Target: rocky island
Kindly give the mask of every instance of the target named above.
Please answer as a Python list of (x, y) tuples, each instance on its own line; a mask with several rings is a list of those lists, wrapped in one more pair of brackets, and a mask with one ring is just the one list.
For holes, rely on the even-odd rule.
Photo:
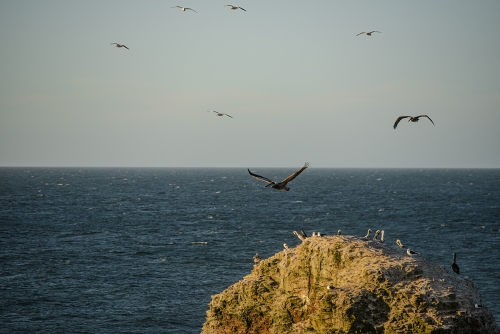
[(481, 299), (478, 291), (471, 281), (442, 267), (428, 262), (420, 256), (408, 256), (405, 249), (393, 248), (384, 243), (350, 236), (334, 236), (320, 237), (316, 236), (307, 238), (295, 248), (286, 249), (255, 265), (251, 273), (221, 293), (212, 296), (202, 334), (239, 333), (487, 333), (500, 333), (492, 313), (485, 307), (480, 307)]

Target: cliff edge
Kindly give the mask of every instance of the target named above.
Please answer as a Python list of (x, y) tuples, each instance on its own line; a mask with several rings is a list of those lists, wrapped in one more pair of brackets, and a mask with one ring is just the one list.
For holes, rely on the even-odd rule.
[(250, 274), (221, 293), (212, 296), (202, 334), (239, 333), (487, 333), (500, 333), (492, 313), (485, 307), (476, 308), (474, 304), (480, 304), (480, 295), (472, 282), (452, 272), (448, 272), (442, 267), (428, 262), (420, 256), (408, 256), (405, 250), (394, 249), (383, 243), (349, 236), (309, 237), (295, 248), (282, 251), (256, 265)]

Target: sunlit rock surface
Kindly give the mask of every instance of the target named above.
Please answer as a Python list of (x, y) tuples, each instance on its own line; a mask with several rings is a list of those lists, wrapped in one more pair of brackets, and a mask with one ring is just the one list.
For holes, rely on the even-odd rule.
[[(280, 252), (256, 265), (249, 275), (219, 294), (212, 296), (202, 334), (239, 333), (489, 333), (500, 333), (492, 313), (485, 307), (475, 309), (475, 303), (480, 304), (481, 299), (478, 291), (471, 281), (426, 261), (420, 256), (407, 256), (406, 251), (390, 247), (384, 243), (347, 236), (331, 236), (327, 237), (311, 237), (295, 248)], [(327, 290), (327, 285), (334, 286), (332, 291)]]

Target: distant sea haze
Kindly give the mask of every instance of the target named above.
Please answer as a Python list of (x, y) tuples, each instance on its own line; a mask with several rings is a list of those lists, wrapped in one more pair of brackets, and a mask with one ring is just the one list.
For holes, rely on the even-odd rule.
[[(365, 236), (367, 230), (385, 230), (386, 243), (396, 248), (396, 239), (450, 272), (454, 252), (463, 277), (468, 277), (483, 295), (480, 303), (492, 310), (498, 322), (500, 318), (500, 210), (500, 169), (308, 169), (287, 185), (291, 191), (284, 192), (262, 187), (266, 184), (253, 178), (242, 168), (145, 168), (0, 168), (0, 262), (1, 270), (0, 311), (1, 333), (82, 333), (200, 333), (211, 296), (222, 291), (248, 274), (253, 266), (253, 257), (257, 252), (264, 259), (282, 250), (285, 242), (292, 248), (300, 242), (293, 230), (334, 234), (340, 229), (343, 235)], [(296, 168), (261, 168), (252, 171), (278, 181), (294, 172)]]

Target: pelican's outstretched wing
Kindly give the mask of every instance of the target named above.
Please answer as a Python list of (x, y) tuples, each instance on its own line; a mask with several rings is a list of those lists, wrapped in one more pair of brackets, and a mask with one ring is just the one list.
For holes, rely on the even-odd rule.
[(309, 163), (306, 162), (303, 167), (299, 170), (295, 172), (289, 176), (281, 182), (284, 186), (285, 185), (289, 182), (293, 180), (295, 178), (304, 170), (309, 167)]
[(370, 34), (375, 32), (382, 33), (379, 31), (373, 31), (369, 32)]
[(255, 178), (257, 179), (268, 183), (268, 185), (272, 185), (276, 183), (275, 182), (267, 178), (253, 173), (248, 169), (247, 169), (250, 175)]
[(227, 114), (223, 114), (231, 118), (233, 118), (233, 117)]
[(247, 11), (243, 8), (238, 6), (238, 8), (244, 11)]
[(185, 8), (185, 10), (191, 10), (197, 13), (194, 9), (190, 8)]
[(430, 117), (426, 115), (422, 115), (414, 117), (417, 118), (417, 119), (421, 117), (426, 117), (431, 121), (434, 126), (435, 126), (434, 122), (433, 122), (431, 118), (430, 120)]
[(398, 117), (394, 124), (393, 128), (396, 129), (396, 128), (398, 124), (401, 120), (402, 119), (407, 118), (412, 116), (401, 116), (399, 117)]
[(123, 45), (122, 45), (124, 48), (129, 49), (127, 46)]
[(358, 36), (362, 34), (365, 34), (367, 32), (361, 32), (356, 35), (357, 36)]

